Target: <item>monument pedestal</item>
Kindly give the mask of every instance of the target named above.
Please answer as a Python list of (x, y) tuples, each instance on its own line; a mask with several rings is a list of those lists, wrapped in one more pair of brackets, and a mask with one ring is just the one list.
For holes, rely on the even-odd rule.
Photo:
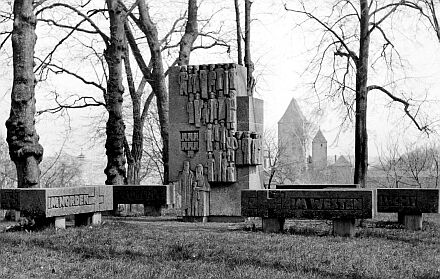
[(333, 234), (336, 236), (349, 237), (353, 237), (355, 234), (355, 219), (335, 219), (337, 220), (333, 220)]
[(66, 227), (66, 218), (65, 216), (61, 216), (59, 217), (55, 217), (54, 223), (54, 227), (60, 229), (65, 229)]
[(263, 232), (268, 233), (276, 233), (283, 232), (285, 220), (284, 218), (271, 218), (263, 217), (262, 220), (262, 226)]
[(400, 224), (404, 224), (405, 214), (401, 213), (403, 212), (398, 212), (398, 223)]
[(415, 215), (405, 215), (404, 218), (404, 223), (405, 229), (414, 231), (421, 230), (422, 230), (422, 225), (423, 219), (422, 214), (417, 214)]

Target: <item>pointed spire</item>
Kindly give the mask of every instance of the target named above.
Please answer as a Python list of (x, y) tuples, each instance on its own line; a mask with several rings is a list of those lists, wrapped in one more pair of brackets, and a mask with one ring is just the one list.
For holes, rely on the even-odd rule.
[(280, 119), (278, 123), (296, 123), (299, 121), (305, 121), (305, 118), (295, 98), (292, 98), (292, 99), (289, 105), (281, 119)]
[(319, 129), (314, 138), (312, 142), (313, 143), (327, 143), (327, 141), (323, 134), (321, 130)]

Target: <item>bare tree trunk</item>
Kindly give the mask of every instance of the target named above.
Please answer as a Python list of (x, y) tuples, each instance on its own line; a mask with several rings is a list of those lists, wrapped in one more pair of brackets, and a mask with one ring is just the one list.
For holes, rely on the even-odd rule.
[(27, 0), (16, 0), (14, 3), (14, 21), (12, 35), (13, 59), (13, 71), (14, 77), (11, 98), (11, 103), (10, 118), (6, 121), (7, 133), (7, 139), (11, 159), (16, 165), (18, 185), (19, 188), (32, 188), (39, 187), (39, 177), (40, 173), (39, 164), (41, 162), (43, 154), (43, 148), (39, 143), (39, 137), (35, 128), (35, 86), (36, 82), (33, 70), (34, 62), (34, 49), (36, 41), (36, 36), (35, 32), (36, 24), (36, 19), (33, 10), (33, 1)]
[(122, 116), (122, 107), (124, 88), (122, 84), (122, 60), (124, 56), (124, 51), (126, 47), (124, 28), (125, 13), (121, 5), (119, 5), (117, 0), (107, 0), (107, 5), (109, 10), (110, 24), (110, 43), (104, 54), (109, 68), (109, 75), (107, 83), (108, 100), (107, 105), (109, 116), (106, 127), (106, 131), (107, 137), (105, 146), (108, 160), (105, 172), (107, 176), (106, 184), (111, 185), (121, 185), (126, 183), (126, 177), (124, 149), (125, 131), (125, 127)]
[(361, 12), (360, 25), (360, 36), (359, 57), (356, 64), (357, 69), (356, 76), (356, 105), (355, 128), (355, 163), (354, 184), (360, 184), (361, 188), (365, 188), (367, 175), (368, 161), (368, 154), (367, 115), (367, 96), (368, 60), (370, 37), (368, 28), (369, 24), (369, 8), (367, 0), (361, 0), (360, 3)]
[(146, 36), (149, 46), (151, 57), (152, 70), (151, 73), (151, 79), (149, 82), (156, 97), (157, 106), (160, 125), (160, 131), (163, 145), (162, 154), (164, 169), (164, 184), (169, 184), (168, 144), (169, 140), (169, 108), (168, 93), (166, 85), (163, 64), (161, 53), (161, 47), (159, 42), (157, 28), (151, 20), (145, 0), (139, 1), (140, 23), (140, 28)]
[(249, 0), (245, 0), (245, 55), (244, 60), (245, 66), (247, 69), (247, 94), (252, 97), (255, 85), (255, 81), (253, 77), (254, 65), (251, 59), (250, 40), (250, 31), (251, 16), (250, 18), (251, 12), (251, 8), (252, 2)]
[(181, 39), (180, 43), (180, 47), (179, 56), (177, 62), (178, 65), (188, 65), (189, 63), (191, 51), (193, 45), (198, 35), (197, 13), (198, 9), (197, 4), (197, 0), (188, 0), (188, 19), (185, 28), (185, 32)]
[(141, 98), (143, 90), (144, 81), (142, 81), (141, 85), (138, 91), (136, 91), (130, 63), (130, 60), (128, 47), (126, 47), (124, 55), (124, 59), (125, 71), (130, 95), (132, 104), (133, 120), (133, 127), (132, 144), (131, 149), (125, 136), (124, 146), (126, 151), (125, 152), (127, 160), (128, 169), (127, 174), (127, 180), (128, 184), (135, 185), (140, 185), (139, 174), (140, 169), (135, 167), (140, 164), (142, 158), (143, 150), (143, 123), (141, 117)]
[(234, 0), (235, 12), (236, 19), (236, 23), (237, 43), (237, 55), (238, 63), (239, 65), (243, 65), (242, 52), (242, 37), (241, 32), (240, 13), (238, 0)]

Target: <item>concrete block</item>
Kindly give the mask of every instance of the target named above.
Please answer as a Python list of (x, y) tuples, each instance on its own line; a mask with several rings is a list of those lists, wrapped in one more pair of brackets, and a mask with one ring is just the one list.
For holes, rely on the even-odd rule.
[(330, 189), (326, 190), (243, 190), (241, 194), (241, 212), (244, 217), (290, 218), (319, 219), (330, 220), (337, 219), (363, 219), (372, 217), (372, 190), (358, 190), (344, 189), (344, 190)]
[(167, 204), (167, 186), (163, 185), (112, 185), (113, 191), (113, 202), (116, 204), (143, 204), (149, 206), (161, 207)]
[(24, 214), (34, 216), (52, 217), (95, 212), (109, 210), (113, 208), (113, 199), (111, 186), (86, 186), (84, 187), (48, 188), (28, 189), (20, 189), (20, 209)]
[(404, 218), (404, 223), (405, 229), (413, 231), (422, 230), (422, 225), (423, 219), (422, 214), (418, 214), (414, 215), (405, 215)]
[(267, 218), (263, 217), (262, 220), (262, 226), (263, 232), (268, 233), (278, 233), (283, 231), (284, 227), (285, 219), (281, 218)]
[(100, 212), (95, 212), (94, 214), (93, 212), (92, 218), (92, 222), (91, 220), (92, 225), (97, 225), (101, 224), (102, 220), (102, 213)]
[(333, 234), (336, 236), (349, 237), (353, 237), (355, 234), (355, 219), (337, 219), (333, 220)]
[(389, 213), (399, 212), (404, 214), (435, 213), (439, 213), (439, 190), (437, 189), (404, 188), (381, 188), (377, 190), (377, 208), (378, 212)]
[(20, 206), (19, 191), (21, 190), (17, 188), (13, 189), (0, 189), (0, 209), (11, 210), (19, 210)]
[(65, 229), (66, 227), (66, 218), (65, 216), (61, 216), (59, 217), (55, 217), (54, 220), (54, 224), (55, 228), (61, 229)]

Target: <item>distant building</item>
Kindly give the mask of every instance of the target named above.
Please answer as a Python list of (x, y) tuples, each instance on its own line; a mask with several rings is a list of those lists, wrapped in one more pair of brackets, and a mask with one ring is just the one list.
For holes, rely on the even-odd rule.
[(307, 122), (296, 100), (293, 97), (290, 103), (284, 114), (278, 123), (278, 147), (280, 155), (279, 160), (280, 165), (287, 166), (291, 168), (298, 168), (302, 169), (306, 167), (306, 158), (307, 133), (306, 128)]
[(320, 129), (319, 129), (314, 138), (312, 141), (312, 162), (311, 162), (314, 169), (323, 169), (327, 167), (327, 141)]
[(338, 157), (336, 155), (334, 164), (329, 164), (328, 160), (327, 149), (327, 141), (321, 130), (319, 129), (314, 138), (312, 142), (312, 158), (311, 162), (309, 162), (311, 166), (308, 173), (311, 183), (317, 183), (348, 184), (352, 183), (353, 179), (353, 169), (352, 164), (342, 155)]
[(106, 179), (106, 174), (105, 176), (104, 170), (106, 166), (106, 157), (99, 158), (87, 157), (82, 153), (76, 157), (80, 163), (81, 172), (82, 180), (84, 181), (85, 185), (89, 185), (104, 184)]

